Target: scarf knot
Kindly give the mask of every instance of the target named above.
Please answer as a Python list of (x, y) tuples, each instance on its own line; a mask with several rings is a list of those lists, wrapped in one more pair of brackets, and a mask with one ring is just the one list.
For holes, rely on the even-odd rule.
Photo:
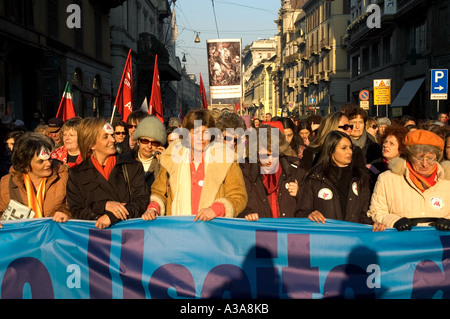
[(412, 165), (408, 162), (407, 161), (407, 166), (409, 170), (409, 176), (411, 180), (414, 184), (417, 187), (423, 192), (436, 184), (437, 166), (435, 162), (434, 167), (432, 173), (430, 176), (426, 177), (418, 173), (413, 169)]

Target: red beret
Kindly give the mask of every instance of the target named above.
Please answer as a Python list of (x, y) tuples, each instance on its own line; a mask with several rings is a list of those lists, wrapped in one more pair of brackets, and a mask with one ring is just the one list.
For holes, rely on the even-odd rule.
[(432, 132), (427, 130), (420, 129), (418, 130), (412, 131), (407, 134), (405, 138), (405, 145), (409, 146), (414, 145), (429, 145), (438, 147), (442, 152), (444, 149), (444, 145), (445, 145), (444, 141), (441, 137), (436, 134)]
[(267, 125), (271, 126), (275, 128), (278, 128), (284, 135), (284, 128), (281, 122), (279, 121), (265, 121), (260, 124), (262, 125)]

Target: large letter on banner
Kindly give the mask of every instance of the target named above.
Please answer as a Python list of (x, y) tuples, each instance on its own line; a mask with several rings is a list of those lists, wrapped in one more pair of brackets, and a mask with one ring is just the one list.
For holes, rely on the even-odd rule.
[(49, 219), (4, 222), (0, 234), (0, 298), (29, 299), (185, 299), (234, 298), (269, 299), (370, 298), (374, 299), (423, 298), (450, 298), (450, 236), (431, 227), (416, 227), (411, 231), (402, 233), (390, 228), (382, 233), (372, 232), (371, 226), (330, 220), (320, 225), (305, 219), (262, 219), (258, 222), (248, 222), (243, 219), (216, 218), (210, 222), (194, 222), (194, 217), (162, 217), (150, 222), (139, 219), (121, 222), (106, 230), (95, 229), (95, 222), (71, 220), (64, 224), (56, 223)]

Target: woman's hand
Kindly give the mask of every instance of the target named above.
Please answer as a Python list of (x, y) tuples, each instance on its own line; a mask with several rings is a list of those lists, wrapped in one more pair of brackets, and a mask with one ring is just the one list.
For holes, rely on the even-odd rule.
[(156, 209), (152, 208), (150, 208), (142, 215), (142, 219), (146, 221), (148, 221), (155, 220), (157, 216), (157, 212)]
[(376, 221), (373, 225), (372, 231), (375, 232), (379, 232), (383, 231), (388, 227), (385, 225), (381, 224), (377, 222)]
[(310, 221), (315, 221), (317, 223), (321, 222), (321, 223), (325, 224), (326, 219), (323, 215), (323, 214), (316, 210), (317, 211), (313, 211), (310, 215), (309, 213), (308, 219), (312, 220)]
[(288, 189), (289, 193), (292, 197), (296, 197), (299, 189), (299, 185), (297, 180), (294, 181), (296, 182), (293, 182), (289, 183)]
[(55, 213), (53, 217), (53, 221), (61, 223), (64, 223), (68, 221), (69, 220), (69, 216), (66, 213), (60, 212), (59, 211)]
[(107, 228), (111, 225), (111, 221), (108, 215), (106, 214), (104, 214), (96, 221), (95, 226), (96, 227), (99, 229), (102, 229)]
[(245, 219), (248, 221), (259, 221), (259, 217), (258, 213), (252, 213), (247, 215), (246, 214)]
[(210, 208), (205, 208), (207, 209), (203, 209), (198, 212), (194, 221), (195, 222), (199, 220), (204, 221), (210, 221), (216, 217), (216, 215), (214, 211)]
[(115, 217), (121, 220), (126, 220), (128, 217), (129, 213), (125, 206), (127, 204), (125, 203), (120, 203), (113, 201), (108, 201), (105, 206), (105, 210), (110, 212), (114, 214)]

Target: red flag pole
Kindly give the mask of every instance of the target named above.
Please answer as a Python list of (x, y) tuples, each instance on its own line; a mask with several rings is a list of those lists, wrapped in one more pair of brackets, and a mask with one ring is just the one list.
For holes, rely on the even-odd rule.
[(163, 112), (161, 92), (160, 83), (159, 73), (157, 60), (158, 56), (156, 54), (155, 58), (155, 62), (153, 79), (151, 96), (149, 104), (149, 114), (152, 115), (155, 113), (155, 115), (163, 124), (164, 122), (164, 117)]
[[(133, 96), (133, 92), (132, 69), (132, 59), (131, 54), (133, 50), (129, 49), (128, 57), (127, 58), (122, 76), (113, 109), (110, 123), (112, 124), (116, 110), (117, 108), (121, 116), (122, 121), (126, 122), (127, 119), (132, 110)], [(128, 97), (127, 103), (128, 104), (124, 105), (124, 84), (129, 87), (129, 91), (126, 97)], [(128, 108), (128, 111), (124, 110)], [(127, 80), (127, 83), (124, 81)]]
[(202, 79), (201, 72), (200, 74), (200, 95), (202, 99), (202, 108), (207, 109), (208, 107), (207, 103), (205, 87)]

